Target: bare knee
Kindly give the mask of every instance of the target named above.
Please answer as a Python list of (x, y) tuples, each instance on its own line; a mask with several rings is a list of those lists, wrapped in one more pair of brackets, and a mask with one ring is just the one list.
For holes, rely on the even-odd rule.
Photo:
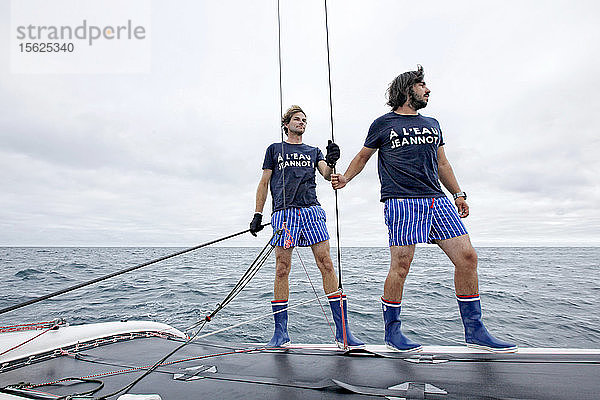
[(462, 252), (460, 257), (461, 263), (455, 267), (468, 270), (476, 270), (478, 262), (478, 257), (475, 249), (471, 248), (472, 249), (467, 249)]
[(321, 254), (323, 255), (316, 256), (315, 259), (318, 267), (322, 274), (332, 273), (336, 272), (334, 270), (333, 263), (331, 259), (328, 254)]
[(389, 273), (388, 271), (388, 276), (394, 279), (398, 279), (404, 281), (406, 278), (408, 274), (409, 270), (409, 268), (390, 268)]
[(408, 274), (412, 260), (413, 259), (412, 255), (405, 255), (401, 256), (393, 257), (390, 268), (389, 273), (395, 277), (400, 278), (404, 280)]
[(291, 262), (287, 260), (277, 258), (276, 263), (276, 278), (281, 279), (286, 279), (289, 275), (291, 268)]

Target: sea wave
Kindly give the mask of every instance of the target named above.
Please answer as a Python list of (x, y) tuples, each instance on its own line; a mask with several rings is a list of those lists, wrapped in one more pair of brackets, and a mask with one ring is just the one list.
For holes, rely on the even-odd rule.
[[(515, 341), (522, 346), (600, 348), (600, 288), (595, 278), (599, 270), (600, 248), (478, 248), (480, 288), (484, 318), (489, 330), (500, 338)], [(251, 248), (206, 248), (193, 253), (136, 271), (2, 315), (3, 324), (32, 322), (63, 317), (73, 324), (101, 322), (125, 319), (150, 319), (168, 323), (180, 329), (188, 328), (216, 308), (260, 250)], [(0, 308), (7, 307), (180, 250), (168, 248), (1, 248), (3, 267), (0, 282)], [(418, 249), (405, 286), (402, 314), (405, 333), (422, 344), (443, 345), (462, 343), (463, 333), (454, 292), (452, 264), (440, 250), (432, 246)], [(344, 291), (348, 296), (350, 326), (355, 336), (370, 343), (383, 343), (383, 325), (380, 298), (389, 263), (389, 250), (385, 248), (343, 248), (342, 253)], [(274, 261), (272, 256), (246, 288), (205, 327), (208, 333), (260, 316), (259, 319), (215, 335), (214, 340), (261, 342), (269, 340), (273, 327), (270, 305), (273, 285)], [(290, 310), (289, 329), (294, 342), (331, 342), (331, 332), (303, 268), (294, 255), (290, 283), (290, 307), (308, 300), (312, 302)], [(315, 291), (322, 296), (321, 278), (309, 249), (299, 249)], [(331, 323), (330, 311), (326, 301), (321, 302)]]

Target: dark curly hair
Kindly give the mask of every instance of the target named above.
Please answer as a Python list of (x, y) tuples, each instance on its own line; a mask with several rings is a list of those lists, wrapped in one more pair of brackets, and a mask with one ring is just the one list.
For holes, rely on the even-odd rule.
[(405, 72), (397, 76), (390, 84), (386, 93), (388, 100), (386, 104), (392, 108), (392, 111), (403, 105), (407, 100), (409, 95), (409, 91), (415, 83), (423, 82), (424, 76), (424, 71), (422, 65), (417, 65), (417, 70)]
[(288, 134), (288, 130), (285, 126), (285, 124), (289, 124), (293, 115), (298, 112), (302, 112), (306, 117), (306, 114), (299, 105), (292, 105), (284, 114), (282, 117), (281, 121), (281, 125), (283, 128), (285, 133)]

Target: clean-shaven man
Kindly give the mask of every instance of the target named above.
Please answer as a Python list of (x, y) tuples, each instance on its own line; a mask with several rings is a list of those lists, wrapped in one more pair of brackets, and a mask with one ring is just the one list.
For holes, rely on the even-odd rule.
[(348, 324), (346, 296), (338, 293), (338, 280), (330, 255), (329, 236), (326, 225), (326, 216), (317, 199), (315, 178), (317, 170), (328, 181), (340, 155), (339, 147), (331, 141), (328, 146), (325, 158), (320, 149), (303, 143), (307, 120), (306, 115), (300, 107), (295, 105), (289, 108), (282, 117), (282, 126), (287, 136), (286, 141), (272, 144), (267, 148), (263, 164), (263, 173), (257, 189), (255, 214), (250, 225), (251, 232), (255, 235), (262, 227), (262, 213), (270, 185), (273, 204), (271, 222), (274, 234), (271, 244), (276, 246), (276, 268), (274, 284), (274, 298), (272, 302), (275, 324), (274, 334), (267, 346), (280, 347), (291, 343), (287, 328), (288, 316), (287, 312), (292, 252), (295, 246), (310, 247), (322, 276), (323, 288), (328, 297), (336, 327), (336, 342), (340, 347), (346, 345), (350, 348), (357, 348), (365, 346), (350, 331)]

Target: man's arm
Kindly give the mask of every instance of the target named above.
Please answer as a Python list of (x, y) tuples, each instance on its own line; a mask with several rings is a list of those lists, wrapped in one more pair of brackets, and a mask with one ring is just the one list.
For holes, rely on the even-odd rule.
[(270, 180), (272, 174), (272, 170), (268, 169), (263, 169), (263, 173), (260, 181), (257, 188), (256, 197), (256, 201), (255, 212), (252, 220), (250, 223), (250, 231), (253, 236), (258, 236), (255, 234), (263, 229), (262, 222), (262, 214), (264, 206), (268, 193), (268, 188)]
[(317, 168), (322, 176), (327, 180), (330, 181), (333, 170), (333, 168), (329, 167), (326, 162), (325, 160), (320, 160), (317, 164)]
[(331, 140), (328, 140), (328, 144), (326, 147), (326, 154), (324, 160), (320, 160), (317, 164), (317, 168), (321, 174), (326, 180), (331, 181), (331, 175), (336, 164), (340, 157), (340, 149), (338, 145)]
[[(444, 147), (440, 146), (438, 149), (438, 173), (440, 181), (451, 194), (459, 193), (461, 190), (452, 168), (445, 154)], [(469, 207), (464, 197), (458, 197), (455, 201), (455, 205), (457, 206), (460, 218), (466, 218), (469, 214)]]
[(369, 148), (367, 147), (363, 147), (352, 160), (347, 170), (343, 175), (339, 174), (332, 174), (331, 177), (332, 187), (337, 190), (342, 188), (346, 186), (346, 184), (362, 171), (368, 161), (371, 157), (376, 151), (376, 149)]
[(263, 173), (257, 188), (256, 197), (256, 202), (255, 213), (262, 213), (266, 199), (268, 194), (268, 190), (269, 184), (272, 174), (272, 170), (268, 169), (264, 169)]

